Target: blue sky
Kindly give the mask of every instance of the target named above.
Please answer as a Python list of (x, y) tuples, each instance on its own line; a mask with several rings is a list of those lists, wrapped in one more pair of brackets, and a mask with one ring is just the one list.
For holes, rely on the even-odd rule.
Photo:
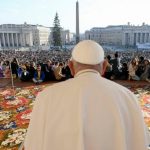
[[(0, 0), (0, 24), (4, 24), (11, 23), (21, 24), (25, 22), (32, 24), (39, 24), (47, 26), (53, 26), (53, 21), (56, 11), (58, 12), (61, 26), (66, 29), (70, 29), (70, 31), (75, 32), (75, 6), (76, 0)], [(144, 22), (150, 25), (150, 0), (79, 0), (80, 10), (80, 31), (82, 33), (86, 30), (88, 30), (93, 27), (103, 27), (108, 25), (112, 25), (127, 24), (127, 22), (131, 22), (131, 24), (140, 25)]]

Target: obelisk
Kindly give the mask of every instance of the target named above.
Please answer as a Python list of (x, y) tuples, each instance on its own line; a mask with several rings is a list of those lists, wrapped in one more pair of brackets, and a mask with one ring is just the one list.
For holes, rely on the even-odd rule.
[(80, 37), (79, 28), (79, 4), (77, 0), (76, 5), (76, 44), (80, 41)]

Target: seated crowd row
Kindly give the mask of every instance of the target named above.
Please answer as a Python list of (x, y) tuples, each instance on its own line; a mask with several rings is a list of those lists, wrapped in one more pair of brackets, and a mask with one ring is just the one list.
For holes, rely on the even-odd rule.
[(150, 61), (148, 59), (144, 59), (144, 57), (142, 56), (138, 58), (138, 57), (133, 58), (130, 62), (122, 62), (122, 64), (119, 62), (121, 61), (118, 57), (118, 53), (115, 53), (114, 59), (111, 59), (111, 57), (109, 54), (105, 59), (103, 65), (104, 70), (103, 73), (103, 77), (108, 78), (106, 79), (111, 79), (128, 80), (141, 80), (150, 82)]
[[(68, 61), (64, 62), (58, 62), (48, 60), (47, 63), (40, 63), (36, 64), (33, 61), (20, 64), (18, 62), (16, 58), (14, 58), (12, 62), (6, 61), (0, 63), (0, 77), (10, 78), (11, 76), (11, 71), (9, 70), (12, 70), (12, 74), (14, 78), (20, 78), (21, 81), (32, 81), (37, 84), (42, 82), (45, 81), (63, 81), (72, 77), (68, 64)], [(125, 80), (142, 80), (150, 82), (150, 61), (141, 56), (140, 58), (134, 58), (128, 63), (122, 62), (122, 64), (121, 65), (120, 60), (118, 57), (118, 53), (115, 53), (113, 60), (109, 54), (105, 59), (103, 65), (103, 69), (102, 76), (108, 79)]]
[(4, 61), (6, 62), (1, 63), (0, 70), (0, 77), (9, 78), (11, 77), (11, 71), (12, 69), (12, 74), (13, 78), (20, 78), (21, 81), (31, 81), (31, 80), (35, 83), (40, 83), (44, 81), (63, 81), (72, 77), (71, 74), (69, 67), (67, 62), (63, 63), (55, 62), (51, 62), (49, 59), (46, 64), (42, 63), (38, 63), (36, 66), (35, 62), (28, 62), (19, 65), (17, 60), (18, 59), (14, 58), (10, 66), (10, 62), (8, 61)]

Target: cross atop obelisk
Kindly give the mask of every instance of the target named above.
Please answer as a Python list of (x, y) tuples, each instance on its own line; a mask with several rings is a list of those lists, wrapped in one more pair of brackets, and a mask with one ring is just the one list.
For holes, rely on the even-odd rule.
[(78, 0), (77, 0), (76, 5), (76, 44), (80, 41), (80, 37), (79, 28), (79, 4)]

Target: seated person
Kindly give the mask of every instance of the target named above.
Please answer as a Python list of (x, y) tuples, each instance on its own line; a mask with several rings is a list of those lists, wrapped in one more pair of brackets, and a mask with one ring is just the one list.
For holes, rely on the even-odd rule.
[(23, 81), (29, 81), (30, 78), (29, 73), (27, 70), (26, 66), (25, 65), (21, 67), (22, 69), (20, 80)]
[(6, 61), (5, 64), (6, 66), (4, 72), (4, 77), (6, 78), (10, 78), (11, 76), (10, 65), (9, 61)]
[(62, 69), (62, 74), (65, 75), (65, 80), (66, 80), (73, 77), (71, 74), (71, 72), (69, 66), (69, 60), (68, 62), (66, 61), (65, 65)]
[(17, 71), (19, 79), (20, 77), (21, 79), (22, 69), (22, 65), (21, 63), (18, 67)]
[(30, 80), (33, 79), (35, 71), (35, 63), (34, 62), (30, 62), (30, 65), (27, 70), (28, 70), (30, 78)]
[(34, 74), (33, 81), (34, 83), (38, 84), (43, 82), (45, 78), (45, 74), (44, 73), (41, 69), (41, 65), (39, 63), (37, 66), (37, 69)]
[(132, 79), (132, 80), (136, 80), (137, 81), (141, 79), (136, 75), (136, 71), (138, 66), (137, 62), (135, 58), (133, 58), (129, 64), (128, 68), (129, 74), (129, 80)]
[(150, 71), (150, 64), (149, 60), (144, 60), (144, 71), (141, 75), (140, 79), (146, 81), (150, 82), (150, 77), (149, 79)]
[(106, 55), (108, 56), (104, 59), (103, 66), (102, 76), (108, 79), (110, 79), (112, 75), (112, 65), (109, 63), (111, 59), (111, 56), (110, 55)]
[(61, 81), (65, 80), (65, 75), (62, 74), (63, 63), (59, 63), (58, 61), (56, 68), (55, 66), (54, 71), (55, 78), (57, 81)]
[(123, 63), (121, 68), (120, 77), (121, 80), (127, 80), (129, 75), (127, 63)]
[(137, 67), (136, 74), (138, 77), (142, 77), (141, 76), (144, 72), (145, 67), (144, 69), (145, 66), (144, 61), (144, 57), (142, 55), (140, 58), (139, 56), (138, 66)]
[(46, 63), (44, 67), (45, 75), (47, 77), (45, 77), (47, 81), (50, 81), (51, 79), (51, 81), (55, 79), (54, 73), (52, 67), (52, 63), (49, 59), (47, 62), (47, 65)]

